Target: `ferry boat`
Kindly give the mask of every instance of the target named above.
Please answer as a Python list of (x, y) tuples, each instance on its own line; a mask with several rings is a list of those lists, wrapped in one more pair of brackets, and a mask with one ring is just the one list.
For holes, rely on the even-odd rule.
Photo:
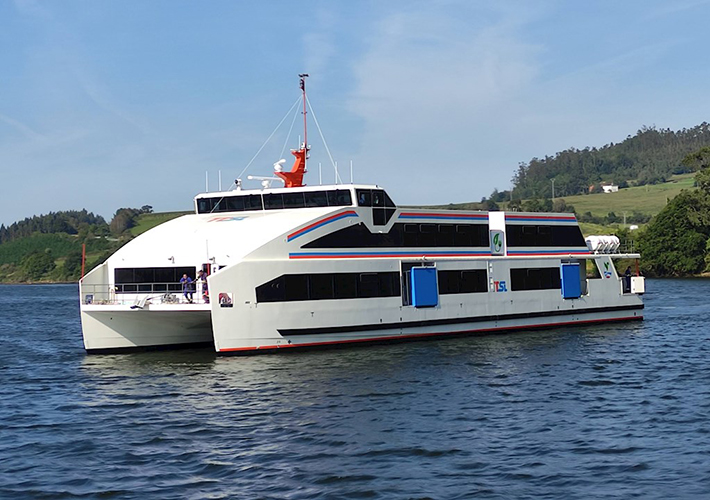
[[(200, 193), (194, 199), (194, 213), (166, 222), (132, 240), (80, 280), (80, 304), (84, 346), (90, 354), (208, 344), (221, 354), (245, 354), (370, 342), (384, 342), (643, 319), (644, 277), (621, 275), (615, 270), (614, 259), (640, 259), (637, 253), (621, 253), (615, 237), (583, 237), (574, 214), (413, 209), (398, 207), (381, 186), (360, 184), (303, 185), (307, 159), (305, 75), (301, 75), (305, 141), (292, 153), (296, 159), (291, 171), (283, 172), (277, 162), (275, 174), (285, 185), (278, 188), (244, 189), (239, 182), (234, 190)], [(587, 276), (587, 261), (597, 271)]]

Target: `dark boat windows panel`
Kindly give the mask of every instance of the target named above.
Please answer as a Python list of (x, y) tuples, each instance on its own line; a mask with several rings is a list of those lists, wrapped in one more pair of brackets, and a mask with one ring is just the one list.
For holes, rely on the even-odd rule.
[(512, 247), (582, 247), (586, 246), (581, 230), (578, 226), (562, 225), (518, 225), (508, 224), (506, 228), (507, 246)]
[(392, 208), (373, 208), (373, 225), (386, 225), (390, 220), (396, 211), (396, 209)]
[(195, 267), (160, 267), (158, 268), (116, 268), (114, 271), (114, 281), (117, 293), (153, 292), (164, 291), (178, 291), (182, 289), (179, 281), (183, 274), (186, 274), (193, 279), (195, 278)]
[(372, 233), (361, 223), (337, 230), (305, 244), (302, 248), (361, 248), (432, 247), (488, 247), (488, 225), (482, 224), (461, 225), (443, 224), (403, 224), (395, 223), (388, 233)]
[(315, 191), (313, 192), (304, 192), (305, 206), (308, 207), (324, 207), (328, 206), (328, 199), (325, 191)]
[(442, 295), (450, 294), (471, 293), (480, 293), (487, 292), (488, 288), (487, 270), (476, 269), (478, 270), (447, 270), (438, 272), (439, 293)]
[(358, 202), (358, 206), (365, 206), (369, 207), (372, 206), (372, 201), (371, 190), (359, 189), (356, 192)]
[(358, 274), (354, 273), (338, 273), (333, 275), (334, 289), (334, 298), (338, 299), (357, 298), (357, 292)]
[(351, 192), (348, 190), (335, 190), (333, 191), (327, 191), (328, 206), (351, 206), (352, 204)]
[(264, 207), (267, 210), (284, 209), (284, 204), (283, 197), (281, 193), (275, 193), (273, 194), (267, 194), (263, 195)]
[(511, 291), (535, 290), (556, 289), (561, 289), (560, 271), (558, 267), (547, 267), (543, 268), (514, 268), (510, 270)]
[(243, 197), (239, 196), (233, 196), (225, 198), (227, 211), (244, 211), (245, 206)]
[(309, 283), (309, 297), (313, 300), (330, 299), (335, 298), (333, 281), (334, 281), (332, 274), (311, 274), (308, 279)]
[(245, 211), (250, 211), (263, 210), (262, 197), (259, 193), (254, 195), (243, 196), (244, 199)]
[(268, 282), (256, 287), (257, 302), (285, 302), (311, 300), (321, 300), (351, 298), (366, 298), (399, 296), (399, 272), (382, 272), (380, 273), (345, 273), (323, 274), (293, 274), (283, 275)]
[[(226, 196), (210, 198), (201, 198), (197, 200), (197, 213), (206, 213), (263, 210), (277, 210), (287, 208), (322, 207), (333, 206), (352, 206), (352, 200), (350, 190), (340, 190), (287, 193), (272, 193), (263, 195), (263, 204), (261, 194), (234, 196)], [(385, 204), (388, 198), (385, 193)]]
[(283, 198), (284, 208), (305, 208), (304, 192), (296, 192), (294, 193), (283, 193)]

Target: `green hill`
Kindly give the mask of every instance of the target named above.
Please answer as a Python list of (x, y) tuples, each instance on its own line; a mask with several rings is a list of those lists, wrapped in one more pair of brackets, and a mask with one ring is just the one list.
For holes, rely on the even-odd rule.
[(585, 195), (567, 196), (561, 197), (567, 204), (574, 206), (576, 214), (583, 214), (590, 211), (593, 216), (602, 217), (613, 211), (618, 216), (626, 212), (630, 214), (635, 212), (650, 216), (654, 216), (661, 211), (666, 204), (684, 189), (694, 189), (694, 174), (674, 175), (665, 183), (625, 188), (613, 193), (600, 193)]
[(135, 226), (130, 229), (130, 234), (134, 237), (165, 222), (184, 215), (194, 213), (191, 211), (186, 211), (182, 212), (149, 213), (140, 214), (135, 220)]

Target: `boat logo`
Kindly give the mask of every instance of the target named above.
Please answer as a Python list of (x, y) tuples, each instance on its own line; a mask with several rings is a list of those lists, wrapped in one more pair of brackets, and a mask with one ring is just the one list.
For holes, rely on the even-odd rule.
[(503, 231), (499, 230), (490, 230), (490, 246), (492, 255), (503, 255), (504, 239), (504, 235)]
[(245, 219), (248, 217), (240, 216), (222, 216), (218, 217), (214, 217), (208, 220), (208, 222), (215, 222), (234, 221), (240, 221)]
[(604, 262), (604, 269), (605, 267), (604, 274), (603, 272), (605, 278), (611, 278), (612, 276), (612, 274), (609, 268), (609, 262)]

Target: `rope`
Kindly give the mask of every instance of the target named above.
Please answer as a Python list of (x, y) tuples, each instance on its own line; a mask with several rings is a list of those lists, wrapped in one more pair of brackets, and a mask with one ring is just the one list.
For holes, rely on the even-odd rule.
[(243, 170), (236, 178), (241, 178), (246, 171), (250, 166), (263, 149), (273, 136), (280, 127), (287, 117), (291, 112), (296, 105), (302, 100), (300, 96), (294, 103), (273, 131), (262, 145), (254, 156), (249, 162)]
[(342, 184), (342, 180), (339, 175), (336, 164), (333, 159), (323, 134), (316, 116), (309, 100), (306, 95), (307, 104), (312, 114), (319, 133), (331, 162), (335, 172), (336, 178), (336, 184), (338, 181)]
[(287, 134), (281, 151), (278, 157), (279, 159), (283, 158), (283, 155), (290, 137), (290, 135), (293, 129), (296, 119), (298, 115), (298, 108), (294, 114), (291, 124), (291, 125)]

